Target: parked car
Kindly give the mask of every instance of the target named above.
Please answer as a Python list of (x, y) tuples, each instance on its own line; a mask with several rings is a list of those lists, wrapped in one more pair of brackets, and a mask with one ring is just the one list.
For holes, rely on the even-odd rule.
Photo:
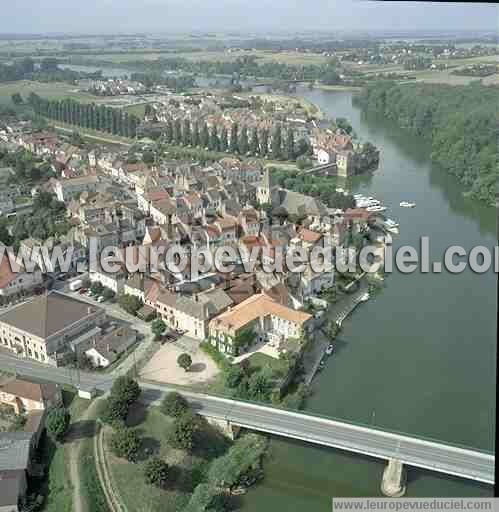
[(81, 295), (86, 294), (88, 294), (88, 289), (84, 288), (81, 288), (78, 293)]
[(100, 303), (106, 302), (104, 301), (106, 300), (104, 296), (100, 296), (97, 298), (97, 302)]

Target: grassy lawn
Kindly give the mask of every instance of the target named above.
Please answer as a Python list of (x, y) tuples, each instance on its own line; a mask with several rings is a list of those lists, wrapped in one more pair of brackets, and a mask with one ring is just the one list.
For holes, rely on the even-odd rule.
[(11, 105), (11, 96), (15, 93), (20, 93), (25, 100), (31, 92), (33, 92), (48, 99), (71, 98), (78, 101), (87, 103), (96, 102), (96, 97), (90, 94), (76, 91), (76, 86), (61, 82), (49, 83), (34, 82), (22, 80), (23, 81), (12, 82), (0, 85), (0, 105)]
[(123, 107), (122, 111), (123, 110), (142, 119), (144, 118), (145, 114), (145, 110), (146, 104), (136, 104), (138, 105), (134, 105)]
[(279, 359), (274, 358), (266, 354), (260, 353), (255, 353), (248, 358), (249, 364), (250, 362), (250, 367), (256, 371), (260, 370), (266, 367), (270, 367), (273, 371), (280, 372), (284, 372), (287, 370), (287, 366), (286, 362)]
[[(202, 481), (212, 459), (224, 453), (230, 443), (216, 430), (205, 423), (201, 433), (202, 441), (197, 443), (200, 448), (195, 448), (192, 454), (177, 450), (168, 445), (166, 438), (168, 430), (171, 426), (172, 419), (162, 414), (156, 406), (147, 408), (140, 404), (134, 404), (127, 420), (127, 424), (132, 427), (137, 428), (143, 441), (137, 463), (130, 463), (109, 453), (108, 460), (115, 484), (123, 500), (132, 512), (172, 512), (183, 509), (195, 487)], [(171, 479), (164, 490), (145, 483), (143, 474), (145, 461), (153, 454), (158, 455), (169, 464), (170, 468)]]

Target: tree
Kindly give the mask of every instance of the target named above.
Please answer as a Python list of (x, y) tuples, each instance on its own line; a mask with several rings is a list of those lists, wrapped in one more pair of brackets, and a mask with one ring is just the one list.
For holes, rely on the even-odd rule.
[(178, 117), (174, 122), (173, 127), (173, 142), (178, 145), (182, 142), (182, 138), (181, 121)]
[(159, 319), (154, 320), (151, 325), (151, 330), (154, 335), (154, 337), (156, 341), (160, 340), (166, 328), (166, 324), (165, 323), (162, 319), (158, 318)]
[(138, 399), (141, 391), (137, 381), (127, 376), (120, 376), (115, 380), (111, 389), (111, 396), (115, 398), (120, 401), (123, 401), (129, 406)]
[(200, 139), (199, 126), (197, 122), (195, 122), (194, 125), (192, 132), (192, 146), (195, 147), (199, 146), (200, 144)]
[(194, 445), (194, 438), (195, 434), (198, 429), (198, 424), (196, 416), (191, 411), (187, 411), (179, 417), (175, 419), (171, 429), (168, 434), (168, 440), (174, 448), (182, 449), (187, 451), (191, 451)]
[(203, 124), (200, 135), (200, 143), (201, 147), (206, 148), (208, 148), (210, 143), (210, 135), (206, 123), (203, 123)]
[(249, 150), (251, 154), (256, 155), (259, 153), (259, 148), (258, 131), (256, 127), (252, 128), (252, 133), (250, 142), (250, 146)]
[(262, 371), (252, 374), (249, 380), (249, 392), (250, 396), (253, 400), (260, 401), (269, 401), (272, 387), (269, 377)]
[(189, 408), (187, 400), (180, 394), (176, 392), (169, 392), (164, 398), (161, 403), (161, 411), (166, 415), (175, 417), (179, 417), (183, 415)]
[(182, 142), (184, 146), (188, 146), (191, 144), (192, 140), (191, 131), (191, 127), (189, 119), (185, 119), (183, 124), (182, 135)]
[(137, 311), (143, 307), (143, 303), (142, 303), (141, 299), (135, 296), (126, 294), (121, 294), (118, 300), (120, 307), (130, 314), (136, 315)]
[(268, 147), (269, 133), (267, 129), (262, 129), (261, 133), (260, 134), (260, 141), (259, 154), (263, 157), (267, 157), (269, 148)]
[(121, 400), (114, 396), (110, 396), (109, 398), (103, 401), (99, 411), (99, 418), (105, 423), (113, 425), (114, 424), (119, 424), (123, 423), (127, 416), (129, 407), (126, 401)]
[(120, 427), (115, 430), (112, 435), (110, 441), (110, 446), (112, 451), (117, 457), (124, 458), (130, 461), (135, 461), (140, 445), (140, 439), (136, 430), (125, 427)]
[(351, 125), (347, 119), (343, 117), (337, 117), (335, 121), (336, 126), (341, 129), (345, 132), (350, 135), (351, 134), (353, 129)]
[(115, 295), (115, 292), (109, 288), (105, 287), (102, 293), (102, 295), (106, 300), (110, 300), (114, 299)]
[(177, 364), (187, 372), (190, 368), (192, 364), (192, 359), (190, 355), (186, 353), (183, 353), (178, 356), (177, 360)]
[(272, 158), (278, 160), (282, 158), (282, 141), (281, 126), (277, 125), (274, 130), (274, 134), (273, 134), (271, 146), (272, 154)]
[(24, 103), (22, 96), (18, 93), (14, 93), (11, 97), (12, 101), (14, 104), (15, 105), (20, 105)]
[(209, 140), (209, 146), (208, 146), (211, 151), (218, 151), (219, 149), (220, 142), (218, 137), (217, 128), (215, 124), (213, 124), (210, 135)]
[(70, 423), (70, 415), (67, 409), (63, 407), (56, 407), (49, 410), (46, 417), (45, 424), (47, 431), (48, 435), (54, 440), (60, 440), (64, 435), (67, 431)]
[(230, 138), (229, 149), (230, 153), (238, 153), (239, 149), (238, 148), (238, 125), (237, 123), (233, 123), (231, 127), (231, 133)]
[(231, 388), (236, 388), (245, 377), (245, 372), (240, 366), (236, 365), (230, 368), (226, 375), (225, 380), (226, 385)]
[(248, 153), (249, 149), (249, 142), (248, 138), (247, 127), (243, 126), (239, 137), (238, 146), (239, 152), (241, 155), (245, 155)]
[(153, 457), (147, 461), (144, 467), (144, 475), (146, 483), (162, 488), (165, 484), (168, 478), (168, 472), (169, 468), (168, 464), (158, 457)]
[(287, 132), (286, 143), (286, 153), (285, 155), (286, 159), (291, 161), (295, 159), (294, 138), (294, 132), (292, 128), (289, 128)]
[(93, 295), (101, 295), (104, 289), (103, 284), (97, 281), (91, 284), (90, 291), (91, 291)]
[(228, 137), (227, 130), (225, 126), (222, 126), (220, 137), (220, 148), (219, 148), (221, 152), (226, 152), (228, 149)]
[(165, 142), (168, 144), (171, 144), (173, 140), (173, 125), (171, 120), (168, 120), (166, 124), (164, 135)]
[(148, 150), (144, 152), (142, 159), (144, 163), (148, 164), (152, 164), (154, 163), (156, 158), (154, 152), (150, 150)]

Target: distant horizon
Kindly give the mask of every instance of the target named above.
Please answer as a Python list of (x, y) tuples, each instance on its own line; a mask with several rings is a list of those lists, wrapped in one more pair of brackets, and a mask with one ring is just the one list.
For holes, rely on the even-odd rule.
[(498, 33), (499, 6), (489, 3), (394, 2), (386, 1), (334, 0), (256, 0), (249, 2), (243, 0), (131, 0), (87, 0), (84, 5), (72, 0), (44, 0), (42, 5), (32, 0), (3, 4), (0, 25), (0, 34), (6, 33), (10, 35), (50, 34), (67, 35), (145, 34), (226, 33), (238, 32), (251, 33), (304, 33), (313, 31), (317, 33), (368, 33), (391, 32), (400, 33), (443, 32), (485, 32)]

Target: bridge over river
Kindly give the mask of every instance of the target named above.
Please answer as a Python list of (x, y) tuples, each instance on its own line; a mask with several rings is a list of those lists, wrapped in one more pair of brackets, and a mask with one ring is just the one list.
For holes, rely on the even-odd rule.
[[(241, 428), (281, 436), (370, 456), (389, 461), (397, 460), (403, 464), (490, 484), (494, 483), (495, 455), (491, 453), (373, 427), (305, 413), (294, 412), (256, 403), (229, 399), (211, 395), (190, 392), (148, 381), (140, 381), (142, 392), (141, 400), (147, 403), (155, 403), (162, 399), (165, 393), (176, 390), (181, 392), (188, 400), (197, 413), (215, 421), (231, 433)], [(0, 368), (16, 372), (21, 375), (44, 379), (62, 384), (72, 384), (86, 390), (95, 389), (104, 392), (108, 392), (116, 375), (91, 374), (79, 371), (77, 383), (73, 370), (65, 368), (56, 368), (25, 359), (20, 359), (4, 352), (0, 352)]]
[[(281, 436), (370, 456), (388, 461), (395, 459), (403, 464), (490, 484), (494, 483), (495, 454), (415, 436), (392, 432), (370, 426), (357, 424), (329, 418), (294, 412), (254, 403), (186, 392), (182, 391), (198, 414), (217, 420), (228, 428), (241, 428)], [(164, 387), (144, 382), (143, 387), (150, 389), (164, 389)]]

